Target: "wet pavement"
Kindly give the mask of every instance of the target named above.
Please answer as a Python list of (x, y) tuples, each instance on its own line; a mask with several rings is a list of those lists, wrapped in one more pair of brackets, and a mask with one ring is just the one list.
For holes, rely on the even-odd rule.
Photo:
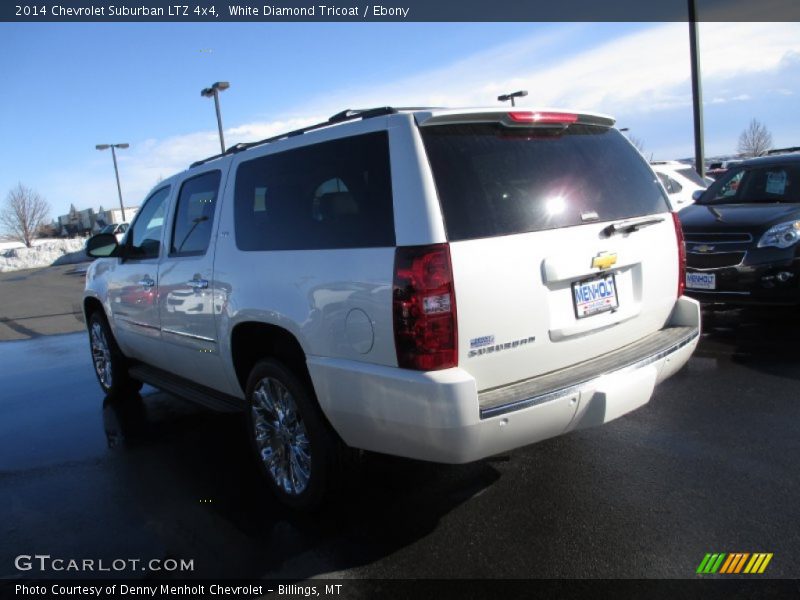
[[(364, 456), (337, 497), (317, 515), (297, 515), (276, 504), (260, 484), (239, 416), (216, 414), (145, 386), (141, 396), (105, 402), (93, 375), (85, 333), (0, 343), (0, 577), (32, 576), (15, 569), (14, 558), (22, 553), (81, 559), (193, 559), (195, 571), (172, 576), (209, 578), (305, 577), (389, 578), (692, 577), (706, 552), (774, 552), (767, 576), (800, 577), (800, 481), (800, 393), (800, 323), (792, 312), (735, 311), (713, 315), (698, 351), (684, 370), (658, 388), (649, 405), (602, 428), (578, 432), (470, 465), (442, 466), (369, 454)], [(136, 572), (135, 578), (162, 577), (164, 573)]]

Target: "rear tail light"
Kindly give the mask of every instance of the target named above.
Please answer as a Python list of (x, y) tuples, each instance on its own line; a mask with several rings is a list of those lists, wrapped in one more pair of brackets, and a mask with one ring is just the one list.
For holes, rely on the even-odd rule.
[(678, 289), (677, 293), (678, 297), (682, 296), (685, 290), (686, 272), (686, 260), (685, 241), (680, 221), (677, 212), (673, 212), (672, 215), (674, 223), (677, 243), (678, 245), (678, 258), (679, 262), (678, 275)]
[(393, 310), (394, 332), (398, 364), (402, 368), (418, 370), (437, 370), (457, 366), (457, 333), (456, 306), (449, 248), (447, 244), (430, 245), (396, 248), (393, 290)]

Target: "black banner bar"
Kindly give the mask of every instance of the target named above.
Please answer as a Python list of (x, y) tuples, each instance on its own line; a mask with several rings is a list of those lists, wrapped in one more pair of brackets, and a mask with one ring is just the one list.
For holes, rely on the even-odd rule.
[(455, 598), (462, 600), (497, 598), (508, 600), (539, 598), (681, 598), (723, 598), (727, 600), (763, 598), (797, 598), (800, 593), (800, 583), (795, 580), (774, 580), (746, 576), (725, 578), (711, 576), (690, 580), (407, 580), (315, 579), (295, 582), (264, 580), (102, 580), (0, 580), (0, 596), (3, 600), (27, 598), (58, 598), (64, 600), (99, 598), (106, 600), (151, 598), (157, 600), (236, 599), (265, 598), (269, 600), (303, 600), (309, 598), (348, 600), (362, 599), (389, 600), (395, 599), (440, 600)]
[[(559, 22), (582, 21), (605, 22), (660, 22), (688, 20), (687, 0), (560, 0), (556, 1), (486, 0), (381, 0), (377, 3), (361, 0), (174, 0), (170, 2), (163, 0), (18, 0), (0, 5), (0, 21), (15, 22), (374, 22)], [(800, 2), (792, 0), (697, 0), (697, 16), (699, 21), (755, 22), (800, 21)]]

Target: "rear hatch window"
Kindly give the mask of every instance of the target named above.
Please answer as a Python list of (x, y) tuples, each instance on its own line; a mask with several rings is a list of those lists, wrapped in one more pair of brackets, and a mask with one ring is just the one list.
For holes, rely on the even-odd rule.
[(692, 182), (702, 187), (706, 187), (706, 183), (700, 175), (692, 168), (688, 166), (688, 168), (677, 169), (676, 172)]
[(617, 130), (594, 125), (573, 124), (566, 128), (510, 128), (497, 123), (434, 125), (422, 127), (421, 133), (433, 173), (443, 212), (448, 239), (456, 241), (547, 230), (600, 221), (609, 221), (662, 213), (669, 210), (666, 199), (648, 164)]

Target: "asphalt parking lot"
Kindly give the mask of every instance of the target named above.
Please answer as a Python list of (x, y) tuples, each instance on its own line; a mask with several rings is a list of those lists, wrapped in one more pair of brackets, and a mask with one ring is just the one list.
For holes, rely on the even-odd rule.
[(85, 328), (80, 303), (85, 277), (85, 265), (69, 264), (67, 265), (0, 273), (0, 341), (31, 339), (39, 336), (81, 331)]
[(660, 387), (649, 405), (604, 427), (575, 433), (470, 465), (444, 466), (373, 455), (365, 455), (340, 495), (318, 515), (297, 515), (279, 507), (259, 484), (238, 416), (212, 413), (146, 387), (141, 396), (118, 402), (105, 401), (93, 376), (85, 333), (51, 336), (0, 343), (3, 389), (0, 404), (0, 523), (0, 577), (29, 577), (15, 568), (14, 558), (22, 553), (97, 559), (174, 557), (194, 560), (194, 571), (181, 576), (209, 578), (257, 577), (436, 578), (690, 578), (707, 552), (774, 552), (766, 577), (799, 577), (800, 426), (798, 320), (788, 312), (770, 313), (733, 312), (715, 316), (688, 367)]

